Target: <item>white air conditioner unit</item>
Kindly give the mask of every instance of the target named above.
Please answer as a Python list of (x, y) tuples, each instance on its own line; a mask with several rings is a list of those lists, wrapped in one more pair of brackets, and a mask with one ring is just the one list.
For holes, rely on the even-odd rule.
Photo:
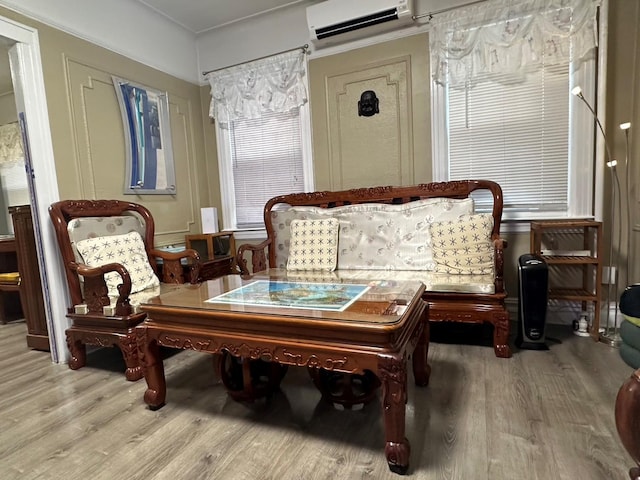
[(398, 28), (412, 21), (413, 11), (412, 0), (326, 0), (319, 3), (309, 6), (306, 11), (311, 40), (318, 46), (352, 40)]

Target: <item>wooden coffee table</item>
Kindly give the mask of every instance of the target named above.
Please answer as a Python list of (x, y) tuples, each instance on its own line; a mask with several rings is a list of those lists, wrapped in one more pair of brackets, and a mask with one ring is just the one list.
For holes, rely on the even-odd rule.
[[(136, 328), (140, 359), (147, 385), (144, 400), (151, 409), (162, 408), (166, 399), (166, 384), (162, 359), (159, 353), (159, 346), (193, 350), (242, 358), (247, 365), (252, 360), (275, 366), (276, 385), (283, 372), (276, 369), (281, 365), (301, 366), (328, 372), (377, 376), (382, 386), (382, 401), (385, 426), (385, 453), (390, 469), (397, 473), (407, 473), (411, 446), (405, 436), (405, 404), (407, 400), (407, 363), (411, 353), (415, 383), (421, 386), (427, 385), (430, 371), (427, 361), (428, 337), (427, 305), (421, 298), (425, 287), (418, 281), (375, 280), (381, 274), (372, 271), (369, 279), (346, 279), (337, 274), (293, 275), (284, 270), (272, 269), (249, 276), (229, 275), (197, 285), (174, 285), (172, 290), (150, 300), (141, 307), (148, 315), (146, 320)], [(246, 387), (251, 389), (251, 379), (245, 378)]]

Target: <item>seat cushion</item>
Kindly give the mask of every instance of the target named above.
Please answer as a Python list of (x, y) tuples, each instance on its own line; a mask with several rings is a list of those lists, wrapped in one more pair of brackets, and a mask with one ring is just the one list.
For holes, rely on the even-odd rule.
[(424, 271), (398, 270), (338, 270), (331, 272), (291, 272), (286, 275), (290, 280), (313, 282), (333, 281), (338, 282), (344, 280), (368, 282), (373, 280), (404, 281), (417, 280), (423, 283), (427, 292), (482, 294), (495, 294), (495, 280), (493, 274), (477, 275), (447, 274)]
[[(96, 267), (112, 263), (121, 263), (130, 274), (132, 283), (132, 293), (139, 292), (151, 287), (159, 286), (159, 281), (151, 267), (143, 241), (138, 231), (120, 235), (115, 235), (91, 238), (76, 242), (77, 249), (86, 265)], [(109, 272), (105, 277), (110, 296), (118, 296), (117, 288), (122, 282), (120, 275), (116, 272)]]

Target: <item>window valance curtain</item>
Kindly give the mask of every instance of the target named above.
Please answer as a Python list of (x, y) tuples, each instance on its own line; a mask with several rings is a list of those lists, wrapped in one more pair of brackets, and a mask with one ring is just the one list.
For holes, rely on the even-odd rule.
[(490, 0), (481, 4), (459, 9), (434, 17), (431, 22), (430, 38), (431, 62), (434, 81), (453, 88), (466, 88), (484, 80), (513, 81), (542, 66), (573, 62), (578, 62), (591, 56), (597, 43), (596, 11), (600, 0)]
[(296, 50), (212, 72), (205, 77), (210, 82), (212, 100), (210, 106), (209, 116), (217, 121), (221, 127), (226, 127), (230, 122), (241, 119), (252, 119), (259, 118), (263, 112), (272, 112), (283, 113), (299, 107), (307, 102), (307, 93), (303, 78), (306, 73), (304, 51)]
[(0, 166), (7, 166), (24, 163), (24, 154), (21, 134), (18, 122), (14, 122), (0, 126)]

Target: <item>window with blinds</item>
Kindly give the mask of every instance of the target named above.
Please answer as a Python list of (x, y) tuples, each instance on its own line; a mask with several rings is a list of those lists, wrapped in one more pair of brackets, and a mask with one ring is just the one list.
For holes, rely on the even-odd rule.
[[(592, 0), (569, 0), (562, 2), (488, 0), (484, 6), (471, 5), (438, 17), (432, 23), (430, 35), (432, 78), (432, 117), (433, 179), (437, 181), (468, 179), (488, 179), (500, 183), (503, 193), (503, 218), (507, 220), (530, 220), (542, 218), (585, 218), (593, 216), (597, 176), (602, 168), (595, 163), (594, 120), (589, 111), (570, 91), (578, 85), (593, 105), (597, 90), (597, 64), (607, 53), (598, 50), (595, 41), (603, 19), (597, 17), (597, 3)], [(474, 197), (479, 210), (487, 208), (489, 198)]]
[(264, 112), (258, 119), (247, 119), (232, 121), (229, 126), (230, 159), (234, 190), (236, 229), (264, 228), (263, 217), (263, 209), (267, 201), (274, 196), (304, 191), (304, 179), (302, 133), (300, 113), (299, 108), (284, 113)]
[[(448, 178), (452, 180), (486, 178), (498, 182), (503, 190), (505, 212), (564, 212), (568, 210), (569, 160), (570, 64), (547, 66), (528, 75), (523, 81), (511, 82), (507, 76), (480, 83), (466, 89), (447, 89), (448, 113)], [(481, 208), (492, 199), (476, 198), (477, 206)]]

